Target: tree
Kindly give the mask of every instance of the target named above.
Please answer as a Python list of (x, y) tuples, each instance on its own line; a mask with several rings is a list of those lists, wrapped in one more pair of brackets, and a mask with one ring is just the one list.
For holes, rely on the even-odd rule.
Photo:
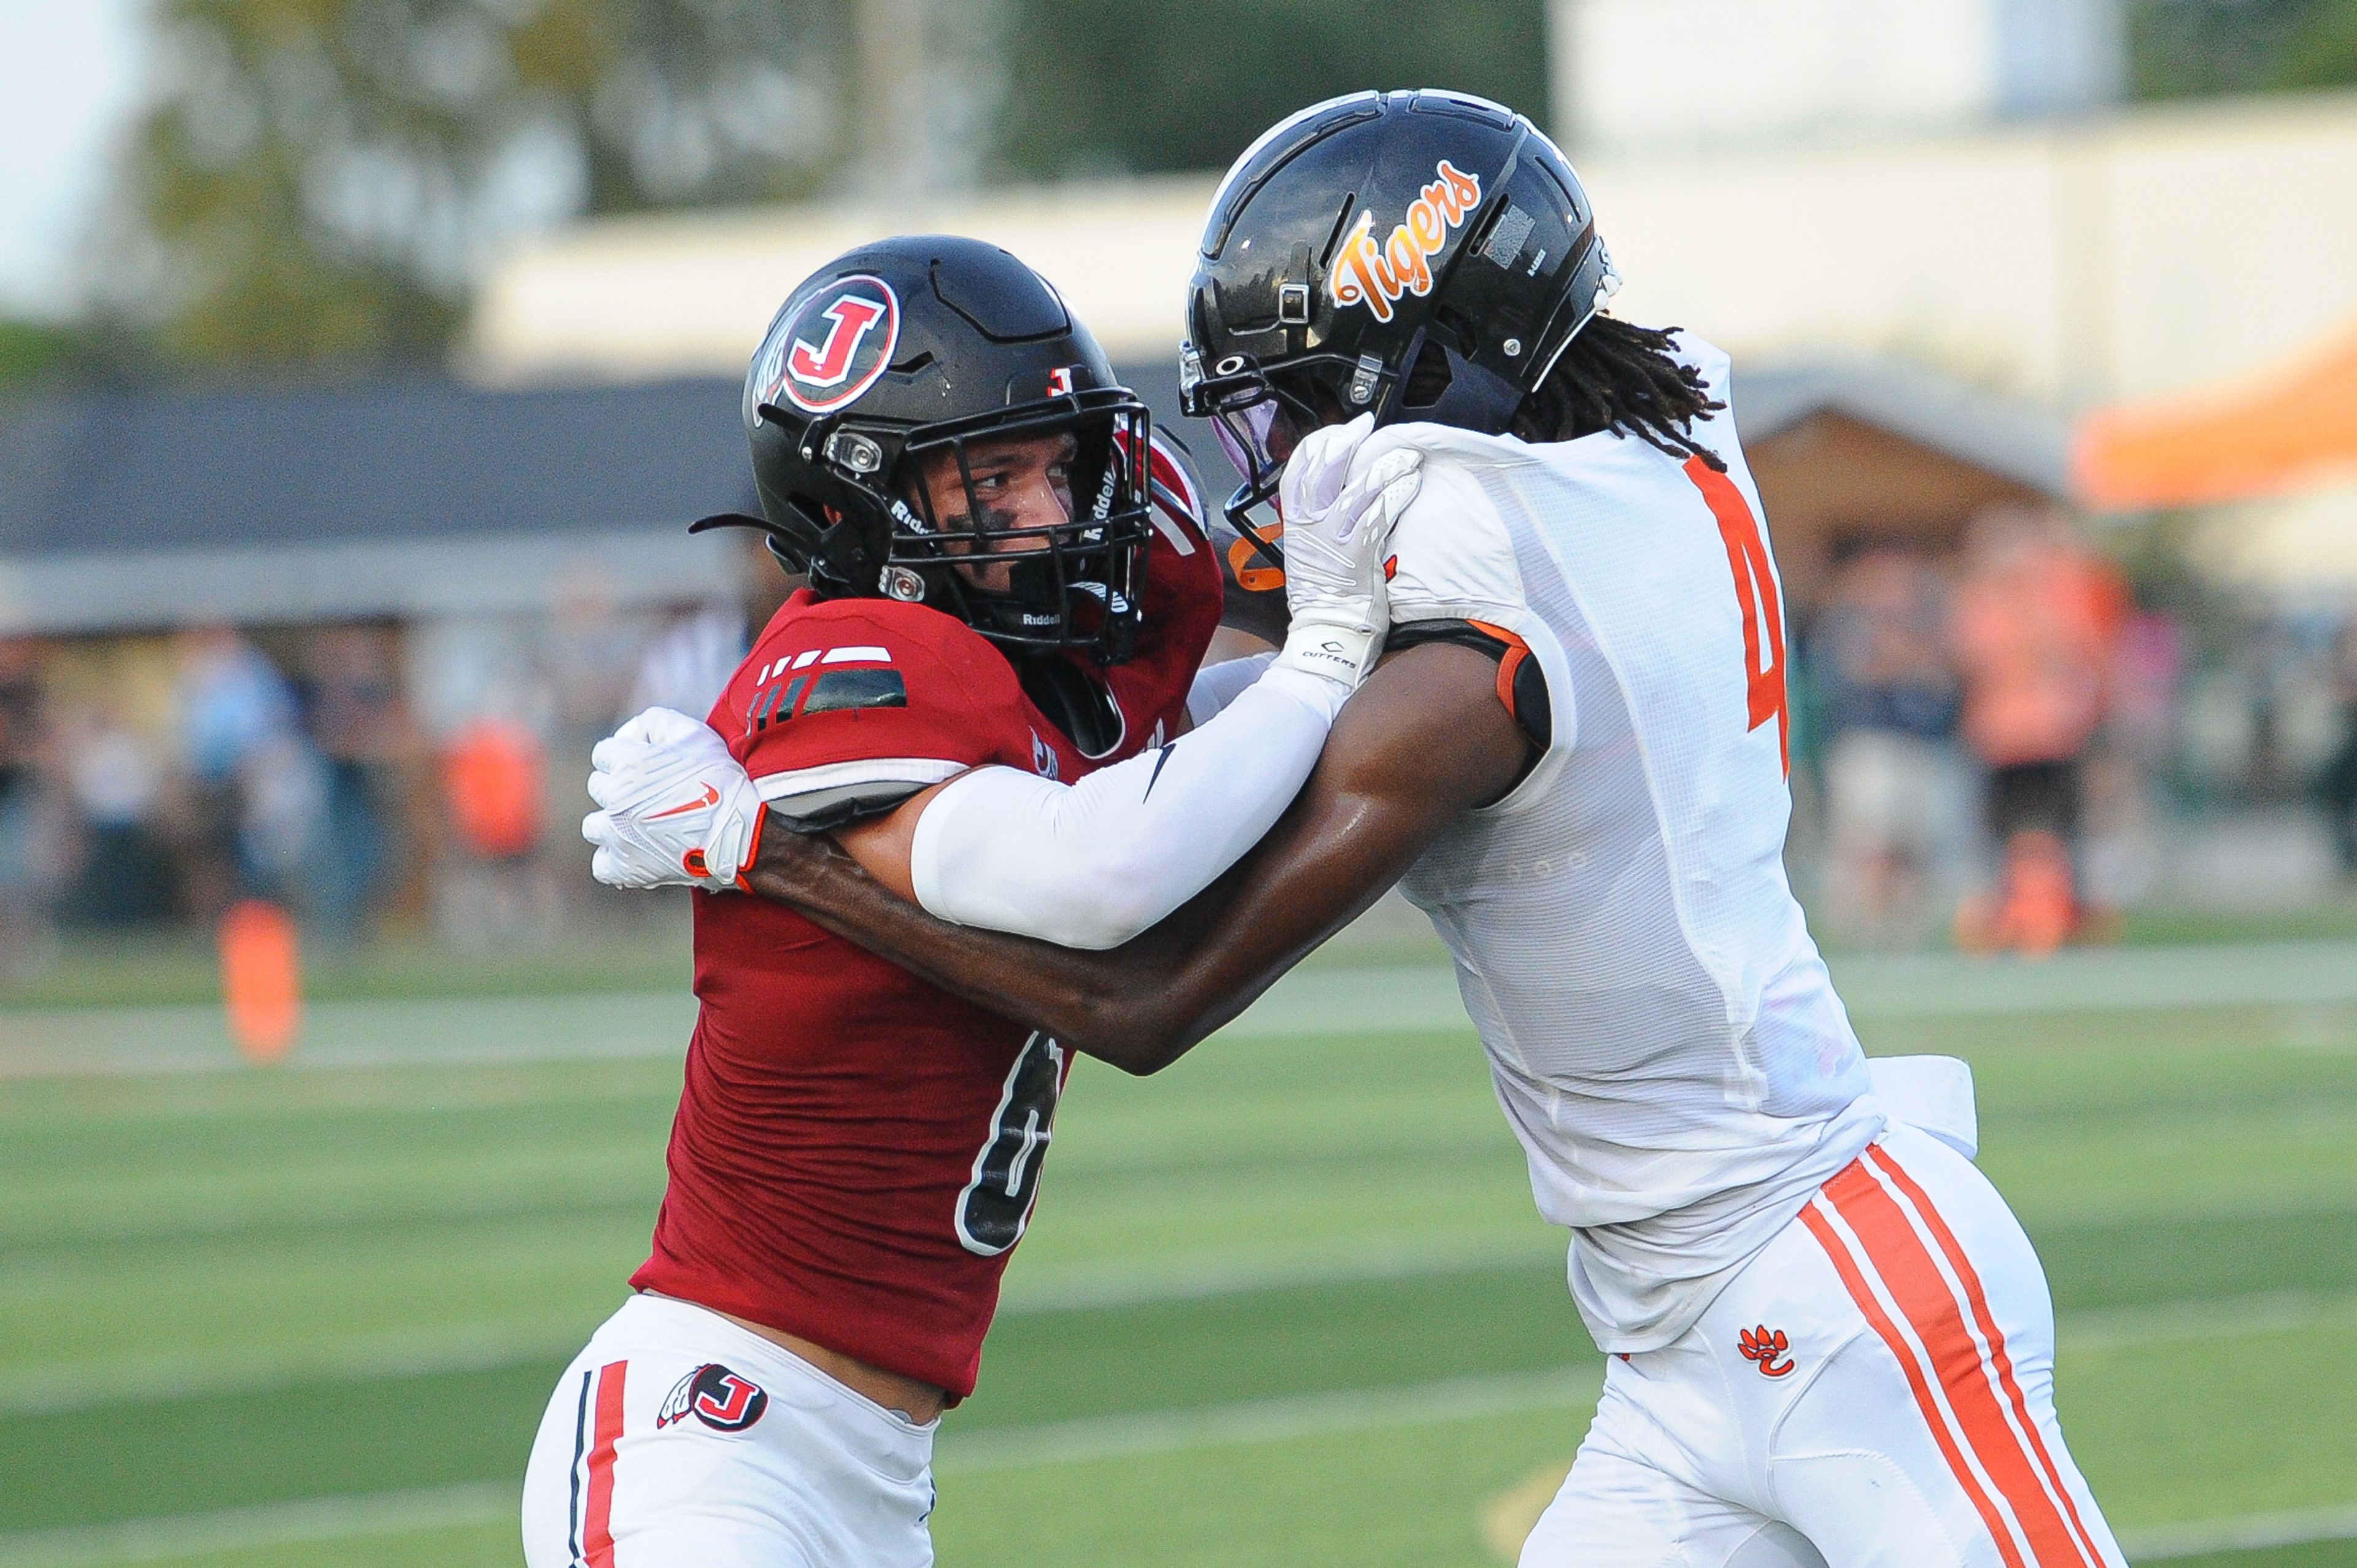
[(2295, 32), (2286, 54), (2283, 81), (2288, 87), (2334, 87), (2357, 85), (2357, 4), (2350, 0), (2336, 0), (2333, 4), (2313, 5), (2300, 27)]
[(0, 318), (0, 392), (54, 377), (72, 365), (76, 356), (76, 337), (71, 328), (48, 323)]
[(799, 197), (814, 188), (836, 144), (834, 10), (823, 0), (158, 0), (155, 18), (166, 66), (160, 97), (139, 127), (114, 209), (124, 215), (103, 234), (104, 294), (113, 313), (157, 323), (162, 342), (185, 360), (297, 362), (425, 355), (446, 342), (485, 253), (514, 231), (574, 215)]
[(1452, 87), (1499, 99), (1544, 122), (1547, 87), (1544, 0), (1484, 5), (1434, 5), (1426, 0), (1019, 0), (1007, 31), (1007, 91), (1000, 117), (999, 156), (1013, 173), (1049, 178), (1080, 172), (1223, 169), (1266, 125), (1321, 99), (1367, 88)]
[(2357, 0), (2135, 0), (2131, 13), (2132, 70), (2136, 97), (2154, 99), (2357, 85)]

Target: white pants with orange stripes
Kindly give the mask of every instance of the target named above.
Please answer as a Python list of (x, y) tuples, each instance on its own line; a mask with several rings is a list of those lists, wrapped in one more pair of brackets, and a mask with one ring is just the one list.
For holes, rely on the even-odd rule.
[(1610, 1359), (1599, 1410), (1565, 1485), (1526, 1541), (1522, 1568), (2124, 1568), (2120, 1551), (2065, 1445), (2052, 1402), (2053, 1317), (2044, 1276), (2027, 1237), (1987, 1180), (1956, 1151), (1915, 1129), (1895, 1125), (1736, 1276), (1693, 1329), (1663, 1349)]
[(934, 1560), (925, 1522), (933, 1500), (930, 1466), (934, 1424), (917, 1425), (847, 1388), (783, 1348), (692, 1303), (635, 1294), (597, 1332), (555, 1388), (528, 1463), (522, 1503), (523, 1540), (528, 1568), (926, 1568)]

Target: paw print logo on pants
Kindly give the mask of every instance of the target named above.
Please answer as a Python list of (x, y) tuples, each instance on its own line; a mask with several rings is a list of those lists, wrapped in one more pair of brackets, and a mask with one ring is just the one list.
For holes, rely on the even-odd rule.
[(1756, 1363), (1764, 1377), (1779, 1378), (1791, 1374), (1796, 1365), (1788, 1359), (1790, 1344), (1787, 1335), (1781, 1329), (1771, 1330), (1763, 1325), (1738, 1332), (1738, 1349), (1745, 1358)]

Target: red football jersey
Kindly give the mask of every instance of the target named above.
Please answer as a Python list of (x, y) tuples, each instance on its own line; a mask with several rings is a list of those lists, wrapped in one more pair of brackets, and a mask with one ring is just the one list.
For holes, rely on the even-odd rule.
[[(1070, 1055), (1051, 1038), (943, 993), (776, 903), (739, 894), (695, 895), (695, 982), (701, 1007), (668, 1155), (669, 1181), (649, 1259), (630, 1283), (776, 1327), (963, 1397), (972, 1391), (1006, 1258), (1028, 1220)], [(1102, 757), (1088, 758), (1026, 696), (1008, 659), (963, 623), (931, 609), (880, 600), (790, 599), (765, 630), (709, 717), (778, 812), (824, 824), (983, 764), (1026, 768), (1070, 781), (1176, 731), (1190, 680), (1220, 612), (1220, 577), (1200, 528), (1190, 520), (1157, 539), (1138, 657), (1100, 673), (1123, 712), (1122, 739)]]

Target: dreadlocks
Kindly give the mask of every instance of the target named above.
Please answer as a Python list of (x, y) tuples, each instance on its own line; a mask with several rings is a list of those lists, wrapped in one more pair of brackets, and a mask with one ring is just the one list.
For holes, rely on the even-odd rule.
[(1512, 425), (1512, 434), (1530, 443), (1561, 441), (1607, 429), (1638, 438), (1675, 457), (1699, 457), (1712, 469), (1725, 471), (1723, 460), (1694, 441), (1687, 431), (1693, 421), (1726, 406), (1710, 397), (1697, 371), (1676, 358), (1673, 328), (1648, 328), (1598, 315), (1576, 335), (1543, 384), (1525, 399)]

